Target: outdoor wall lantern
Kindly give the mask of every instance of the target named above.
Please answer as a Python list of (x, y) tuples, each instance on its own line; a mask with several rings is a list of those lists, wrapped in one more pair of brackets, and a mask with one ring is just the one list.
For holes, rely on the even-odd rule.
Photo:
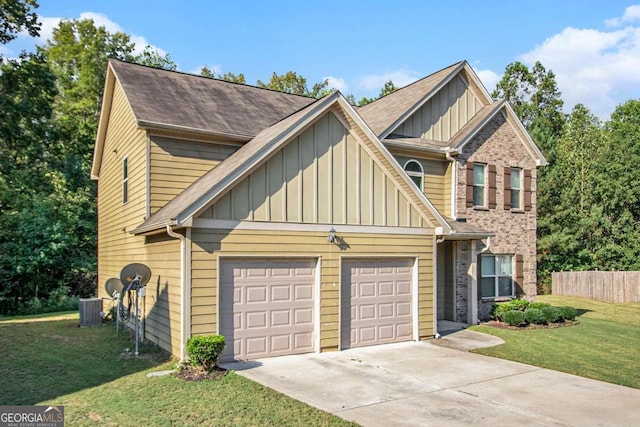
[(336, 242), (336, 231), (333, 226), (329, 232), (328, 236), (327, 237), (327, 241), (332, 244)]

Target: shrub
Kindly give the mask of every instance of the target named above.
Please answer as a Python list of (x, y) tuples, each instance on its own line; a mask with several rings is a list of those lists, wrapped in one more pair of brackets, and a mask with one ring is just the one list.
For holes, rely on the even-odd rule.
[(525, 315), (524, 317), (524, 312), (519, 310), (509, 310), (511, 311), (506, 311), (503, 316), (505, 322), (511, 326), (518, 326), (524, 321)]
[(517, 310), (522, 311), (526, 310), (529, 306), (530, 305), (529, 301), (522, 299), (513, 299), (507, 303), (511, 310)]
[(494, 304), (492, 307), (491, 316), (496, 320), (501, 321), (505, 321), (504, 316), (506, 312), (514, 310), (519, 311), (524, 311), (528, 307), (529, 303), (528, 301), (521, 299), (515, 299), (504, 303)]
[(215, 367), (219, 359), (221, 353), (226, 347), (224, 336), (218, 335), (203, 335), (201, 336), (194, 336), (188, 339), (186, 351), (192, 364), (198, 366), (202, 366), (205, 370), (210, 371)]
[(544, 314), (541, 309), (529, 308), (524, 311), (524, 318), (528, 323), (540, 325), (545, 323), (546, 321)]
[(529, 304), (528, 308), (542, 309), (546, 307), (551, 307), (551, 304), (543, 302), (533, 302)]
[(563, 319), (574, 321), (577, 316), (577, 311), (574, 307), (566, 306), (562, 306), (564, 307), (560, 307), (561, 315)]
[(549, 306), (542, 307), (540, 310), (541, 310), (544, 316), (547, 323), (554, 323), (559, 322), (563, 319), (562, 316), (560, 308), (554, 307), (549, 305)]

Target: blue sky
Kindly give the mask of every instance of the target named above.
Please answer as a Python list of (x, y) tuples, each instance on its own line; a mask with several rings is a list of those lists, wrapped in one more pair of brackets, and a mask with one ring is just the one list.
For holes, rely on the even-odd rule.
[(88, 17), (111, 31), (124, 31), (141, 49), (148, 44), (170, 55), (181, 71), (197, 73), (203, 64), (220, 72), (244, 73), (249, 83), (268, 80), (273, 72), (282, 73), (293, 70), (307, 78), (310, 85), (329, 77), (333, 87), (359, 97), (376, 95), (387, 79), (403, 85), (466, 58), (491, 92), (507, 64), (518, 60), (530, 66), (537, 60), (555, 72), (568, 112), (577, 103), (583, 103), (599, 116), (605, 119), (618, 104), (632, 98), (640, 98), (640, 1), (544, 0), (531, 1), (463, 0), (454, 1), (347, 1), (329, 0), (235, 1), (101, 0), (39, 0), (38, 14), (43, 18), (42, 38), (35, 40), (25, 35), (1, 49), (5, 56), (16, 56), (20, 49), (32, 50), (35, 43), (44, 43), (61, 18), (75, 19)]

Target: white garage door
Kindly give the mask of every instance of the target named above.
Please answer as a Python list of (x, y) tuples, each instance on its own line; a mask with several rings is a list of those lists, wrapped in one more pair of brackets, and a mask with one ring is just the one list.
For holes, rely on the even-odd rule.
[(387, 259), (385, 260), (351, 260), (343, 262), (341, 282), (341, 348), (346, 348), (411, 340), (412, 335), (411, 290), (413, 261), (409, 259)]
[(239, 259), (221, 261), (220, 282), (220, 333), (226, 337), (227, 348), (220, 359), (226, 361), (234, 359), (253, 359), (272, 356), (310, 352), (314, 350), (313, 346), (314, 290), (316, 261), (309, 259)]

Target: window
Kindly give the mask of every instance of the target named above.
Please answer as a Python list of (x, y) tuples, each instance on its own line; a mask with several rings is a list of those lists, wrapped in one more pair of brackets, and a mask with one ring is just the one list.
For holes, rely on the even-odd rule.
[(473, 206), (479, 206), (483, 207), (486, 206), (486, 165), (477, 163), (473, 165)]
[(128, 158), (126, 157), (122, 159), (122, 203), (125, 204), (128, 202)]
[(483, 255), (481, 258), (481, 284), (481, 298), (501, 297), (514, 295), (513, 264), (513, 257), (510, 255)]
[(522, 169), (511, 167), (510, 170), (510, 205), (511, 209), (522, 209), (521, 194), (522, 196)]
[(404, 168), (405, 172), (408, 174), (411, 179), (418, 187), (423, 192), (423, 187), (424, 173), (422, 165), (418, 161), (414, 160), (410, 160), (405, 163)]

